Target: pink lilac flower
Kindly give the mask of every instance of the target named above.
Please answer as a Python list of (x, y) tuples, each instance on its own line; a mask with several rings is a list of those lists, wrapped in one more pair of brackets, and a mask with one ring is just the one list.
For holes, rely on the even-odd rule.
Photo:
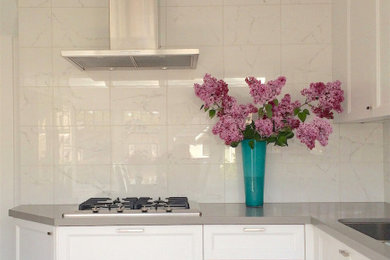
[(239, 105), (234, 98), (230, 97), (223, 101), (225, 105), (223, 110), (219, 111), (218, 115), (219, 119), (217, 123), (213, 128), (213, 134), (217, 135), (225, 141), (225, 144), (229, 145), (233, 142), (239, 142), (243, 140), (243, 136), (242, 131), (245, 130), (246, 124), (246, 119), (250, 113), (256, 113), (258, 109), (251, 104), (243, 105)]
[(319, 134), (317, 138), (317, 139), (322, 146), (326, 146), (328, 144), (328, 140), (329, 136), (333, 131), (333, 130), (329, 122), (326, 120), (321, 119), (317, 117), (317, 118), (314, 119), (313, 122), (317, 127), (319, 130)]
[(333, 114), (332, 109), (339, 113), (343, 111), (341, 104), (344, 100), (344, 93), (341, 87), (341, 81), (335, 81), (333, 82), (328, 82), (326, 85), (322, 82), (315, 83), (311, 83), (309, 88), (306, 88), (301, 91), (301, 94), (307, 98), (305, 99), (309, 102), (318, 100), (317, 106), (313, 106), (312, 110), (318, 117), (323, 118), (333, 119)]
[(281, 93), (281, 90), (283, 86), (284, 86), (286, 82), (286, 78), (281, 76), (278, 79), (269, 81), (265, 84), (262, 84), (261, 81), (253, 77), (247, 77), (245, 80), (248, 85), (250, 89), (250, 93), (254, 100), (255, 105), (256, 104), (263, 104), (274, 99), (275, 97)]
[(214, 135), (219, 135), (219, 137), (223, 140), (224, 140), (226, 145), (230, 145), (233, 142), (238, 142), (242, 141), (244, 137), (243, 136), (242, 131), (245, 126), (245, 118), (244, 120), (235, 118), (229, 115), (224, 115), (219, 118), (219, 120), (213, 128), (212, 131)]
[(317, 137), (319, 132), (318, 128), (314, 125), (309, 123), (302, 123), (297, 130), (297, 137), (302, 143), (306, 144), (306, 145), (309, 149), (313, 149), (315, 146), (315, 141)]
[(319, 99), (319, 98), (325, 90), (326, 88), (325, 84), (322, 82), (319, 82), (315, 83), (311, 83), (309, 88), (306, 88), (301, 91), (301, 94), (306, 97), (307, 100), (310, 101), (314, 101)]
[(297, 137), (302, 143), (306, 144), (309, 149), (313, 149), (315, 146), (315, 142), (317, 139), (322, 146), (326, 146), (328, 143), (328, 138), (329, 136), (332, 132), (332, 128), (329, 122), (318, 117), (316, 117), (312, 122), (308, 123), (304, 123), (299, 126), (297, 130)]
[(267, 118), (265, 119), (260, 119), (255, 121), (255, 127), (256, 129), (259, 133), (261, 137), (268, 137), (272, 135), (273, 133), (273, 124), (271, 120)]
[(219, 104), (221, 103), (223, 98), (227, 95), (228, 91), (228, 85), (222, 80), (218, 80), (210, 75), (206, 74), (203, 79), (203, 84), (201, 85), (196, 83), (194, 86), (195, 93), (204, 103), (205, 107), (209, 107), (213, 105), (214, 104)]
[(285, 125), (284, 118), (281, 116), (276, 116), (278, 115), (272, 117), (273, 124), (274, 122), (275, 131), (278, 131), (285, 127)]
[(248, 114), (248, 115), (252, 113), (256, 113), (258, 112), (258, 108), (257, 108), (252, 104), (250, 103), (246, 105), (241, 105), (243, 110), (246, 111), (244, 112)]
[(226, 95), (222, 101), (222, 105), (223, 109), (218, 112), (219, 121), (217, 123), (213, 128), (212, 133), (218, 136), (225, 141), (225, 144), (229, 145), (233, 142), (240, 142), (243, 138), (242, 130), (245, 130), (246, 124), (246, 119), (250, 113), (255, 113), (259, 110), (251, 104), (243, 105), (239, 105), (234, 97)]
[(289, 118), (287, 118), (287, 121), (288, 125), (292, 128), (290, 129), (295, 129), (299, 127), (301, 122), (299, 122), (301, 121), (292, 117)]
[(301, 105), (302, 104), (298, 101), (291, 103), (291, 96), (288, 94), (286, 94), (278, 105), (273, 107), (273, 113), (280, 116), (285, 117), (289, 117), (287, 116), (293, 115), (294, 109), (300, 107)]
[(236, 118), (244, 118), (246, 119), (250, 113), (257, 113), (258, 110), (253, 104), (241, 105), (238, 104), (235, 98), (227, 95), (223, 100), (222, 103), (223, 110), (219, 112), (219, 116), (226, 115), (230, 115)]

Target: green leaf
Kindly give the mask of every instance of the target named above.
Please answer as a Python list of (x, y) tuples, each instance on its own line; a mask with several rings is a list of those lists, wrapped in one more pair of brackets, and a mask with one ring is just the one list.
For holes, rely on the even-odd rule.
[(276, 143), (276, 145), (283, 146), (281, 147), (286, 146), (287, 146), (287, 137), (284, 135), (280, 135), (282, 136), (278, 136)]
[(204, 107), (204, 104), (202, 104), (202, 107), (201, 105), (200, 109), (201, 111)]
[(304, 109), (303, 112), (304, 113), (307, 115), (310, 115), (310, 113), (308, 109)]
[(303, 123), (305, 121), (307, 116), (304, 112), (300, 112), (299, 114), (298, 112), (298, 117)]
[(272, 105), (270, 104), (266, 104), (265, 107), (266, 113), (268, 118), (272, 118), (273, 113), (272, 112)]
[(209, 109), (209, 107), (206, 107), (204, 109), (206, 113)]
[(262, 141), (263, 140), (260, 135), (256, 130), (254, 134), (254, 139), (257, 141)]
[(254, 149), (254, 140), (250, 140), (248, 143), (251, 149)]
[(267, 138), (267, 144), (271, 143), (275, 143), (277, 139), (275, 136), (270, 136), (272, 137)]
[(215, 116), (216, 112), (213, 108), (212, 110), (209, 110), (209, 116), (211, 119)]
[(256, 133), (254, 129), (251, 125), (247, 125), (244, 131), (243, 132), (244, 138), (247, 139), (253, 139), (255, 135), (255, 133)]
[(290, 139), (294, 137), (294, 133), (292, 132), (290, 132), (285, 135), (287, 139)]
[(263, 118), (264, 114), (264, 112), (262, 108), (261, 107), (258, 111), (258, 116), (260, 119)]
[(278, 106), (279, 102), (278, 99), (274, 99), (273, 102), (275, 105), (276, 106)]
[(295, 108), (294, 111), (294, 116), (296, 116), (299, 112), (300, 114), (301, 109), (299, 108)]
[(234, 148), (238, 146), (239, 144), (239, 142), (233, 142), (229, 145)]
[(264, 106), (266, 111), (271, 110), (272, 110), (272, 105), (271, 104), (267, 104)]

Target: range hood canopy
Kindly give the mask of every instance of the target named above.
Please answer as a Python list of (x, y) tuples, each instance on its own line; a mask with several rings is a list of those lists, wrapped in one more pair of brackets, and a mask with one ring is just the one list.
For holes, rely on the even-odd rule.
[(196, 68), (199, 53), (199, 49), (159, 49), (159, 33), (158, 0), (110, 0), (110, 50), (77, 50), (61, 51), (62, 56), (83, 70), (104, 70), (127, 69), (192, 69)]

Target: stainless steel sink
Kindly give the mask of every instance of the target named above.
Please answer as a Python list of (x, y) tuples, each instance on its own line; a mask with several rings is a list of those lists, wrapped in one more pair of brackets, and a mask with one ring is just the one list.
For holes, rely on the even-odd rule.
[(370, 218), (366, 219), (340, 219), (339, 222), (360, 232), (377, 240), (385, 241), (389, 241), (390, 239), (390, 219), (385, 219)]

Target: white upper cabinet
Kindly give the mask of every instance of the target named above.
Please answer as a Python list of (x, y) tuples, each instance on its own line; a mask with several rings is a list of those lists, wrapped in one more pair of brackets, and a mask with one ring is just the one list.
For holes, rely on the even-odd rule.
[(390, 32), (390, 18), (384, 14), (390, 10), (390, 4), (388, 0), (333, 0), (333, 22), (332, 26), (333, 38), (333, 78), (340, 80), (343, 84), (346, 99), (344, 105), (344, 112), (338, 119), (339, 122), (369, 121), (381, 119), (390, 116), (390, 92), (389, 88), (390, 78), (390, 42), (389, 38)]
[(390, 113), (390, 18), (389, 14), (390, 8), (390, 1), (386, 0), (380, 0), (377, 6), (378, 13), (379, 17), (378, 21), (380, 34), (379, 37), (380, 42), (379, 47), (379, 57), (380, 55), (379, 64), (380, 68), (379, 73), (380, 83), (377, 87), (377, 114), (380, 116), (388, 116)]

